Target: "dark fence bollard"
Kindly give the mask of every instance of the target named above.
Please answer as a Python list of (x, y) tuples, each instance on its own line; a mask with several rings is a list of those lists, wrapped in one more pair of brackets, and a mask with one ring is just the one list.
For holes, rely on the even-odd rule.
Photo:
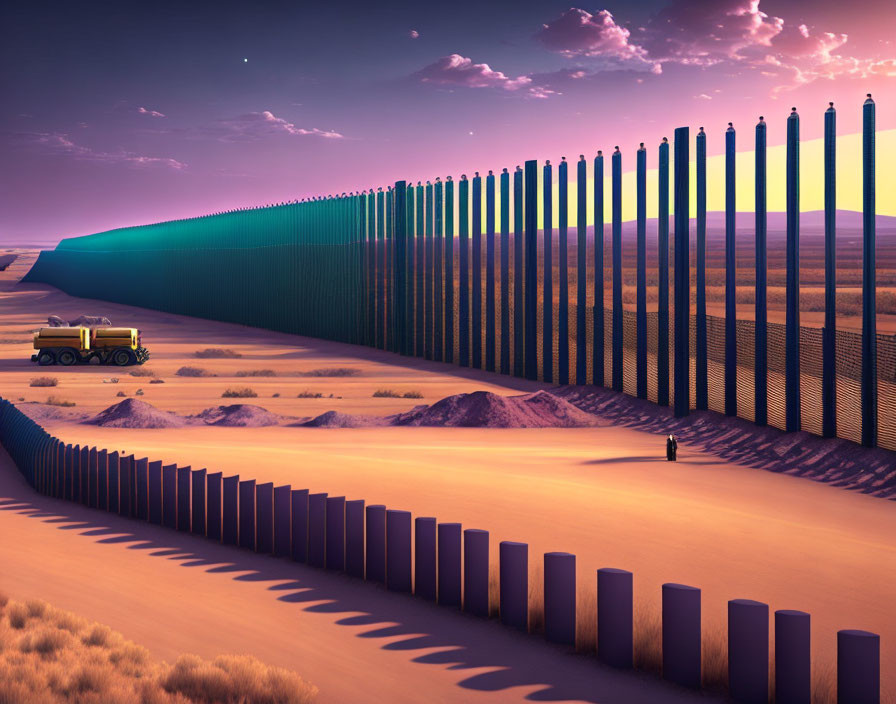
[(148, 507), (149, 521), (154, 524), (158, 525), (162, 525), (163, 507), (162, 476), (162, 461), (154, 461), (149, 463), (147, 468), (148, 476)]
[(255, 480), (244, 480), (239, 483), (239, 547), (251, 550), (255, 550), (256, 540), (255, 511)]
[(412, 592), (411, 549), (411, 515), (409, 511), (391, 510), (386, 510), (386, 572), (387, 588), (392, 591), (407, 592)]
[(438, 564), (438, 604), (460, 608), (462, 604), (461, 570), (462, 564), (462, 526), (458, 523), (444, 523), (438, 525), (438, 548), (437, 552)]
[(222, 478), (222, 543), (230, 545), (235, 545), (238, 543), (239, 533), (238, 511), (239, 475)]
[(810, 614), (801, 611), (791, 610), (777, 610), (775, 616), (775, 704), (810, 704), (811, 694), (811, 671)]
[(464, 533), (464, 577), (463, 610), (486, 619), (489, 614), (489, 535), (488, 531), (476, 529), (465, 529)]
[(177, 525), (177, 465), (163, 466), (162, 472), (163, 492), (163, 524), (167, 527), (175, 529)]
[(840, 630), (837, 634), (837, 704), (880, 704), (880, 635), (860, 630)]
[(274, 490), (273, 483), (264, 483), (256, 485), (256, 551), (263, 554), (272, 554), (274, 550)]
[(575, 646), (576, 624), (576, 558), (573, 554), (561, 552), (553, 552), (544, 554), (544, 596), (545, 636), (548, 641)]
[(88, 505), (93, 508), (97, 508), (98, 502), (98, 470), (97, 449), (93, 447), (89, 449), (88, 464)]
[(308, 525), (309, 493), (307, 489), (291, 491), (292, 559), (298, 562), (308, 562)]
[(191, 533), (198, 535), (206, 535), (206, 494), (207, 472), (205, 468), (200, 470), (193, 470), (192, 474), (191, 501)]
[(612, 666), (623, 669), (631, 669), (633, 665), (633, 575), (629, 571), (612, 568), (602, 568), (597, 571), (597, 601), (598, 623), (597, 650), (599, 659)]
[[(108, 511), (111, 513), (119, 513), (119, 456), (118, 452), (112, 452), (107, 455), (108, 466), (109, 498)], [(65, 492), (64, 476), (61, 491)], [(63, 471), (66, 469), (63, 465)]]
[(437, 597), (436, 566), (436, 518), (430, 517), (417, 517), (415, 521), (415, 572), (414, 593), (418, 596), (435, 602)]
[[(136, 518), (140, 520), (148, 520), (148, 459), (144, 458), (136, 461), (136, 497), (137, 501), (136, 508)], [(82, 493), (82, 503), (87, 503), (85, 495)]]
[(192, 470), (190, 466), (177, 468), (177, 501), (176, 530), (184, 532), (190, 532), (191, 528), (191, 484)]
[(524, 543), (508, 541), (504, 541), (499, 544), (500, 617), (503, 624), (528, 632), (528, 545)]
[[(133, 461), (133, 455), (119, 458), (119, 514), (125, 517), (132, 517), (131, 492), (131, 465)], [(76, 452), (73, 456), (73, 462), (77, 457)]]
[[(81, 504), (88, 505), (89, 501), (89, 449), (86, 445), (80, 448), (80, 489), (79, 500)], [(144, 520), (146, 518), (145, 511), (143, 517)]]
[(686, 687), (699, 688), (701, 683), (701, 591), (697, 588), (678, 584), (669, 583), (662, 585), (662, 632), (663, 678)]
[(325, 567), (326, 539), (326, 507), (327, 493), (316, 493), (308, 495), (308, 564), (318, 567)]
[(63, 469), (63, 498), (67, 500), (71, 500), (72, 496), (73, 455), (73, 449), (71, 445), (67, 445), (64, 450)]
[(279, 557), (289, 556), (291, 552), (291, 503), (290, 498), (291, 488), (290, 484), (273, 488), (274, 529), (274, 554)]
[(345, 569), (348, 574), (360, 578), (364, 578), (364, 509), (365, 501), (361, 500), (349, 500), (345, 502)]
[(751, 600), (737, 599), (728, 601), (728, 643), (729, 665), (729, 687), (730, 695), (734, 701), (746, 704), (767, 704), (769, 691), (768, 685), (769, 663), (769, 614), (768, 605)]
[(326, 569), (343, 571), (345, 567), (345, 496), (340, 497), (328, 497), (326, 501)]
[(206, 474), (206, 537), (220, 542), (222, 538), (222, 514), (223, 516), (222, 503), (223, 494), (222, 485), (222, 473), (220, 472)]
[(386, 508), (382, 505), (374, 505), (366, 507), (366, 579), (384, 584), (386, 580)]
[[(103, 449), (97, 453), (98, 472), (97, 499), (97, 507), (101, 510), (108, 510), (108, 454), (107, 450)], [(49, 492), (51, 496), (58, 496), (55, 473), (56, 461), (56, 449), (54, 446), (54, 454), (52, 458), (52, 474), (50, 478), (51, 482)]]

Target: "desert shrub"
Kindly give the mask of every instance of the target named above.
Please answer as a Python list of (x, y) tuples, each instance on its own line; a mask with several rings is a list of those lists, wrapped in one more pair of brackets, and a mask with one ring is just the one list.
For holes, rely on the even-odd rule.
[(19, 641), (19, 649), (24, 653), (34, 652), (46, 658), (51, 656), (57, 651), (67, 646), (70, 642), (71, 636), (67, 631), (50, 628), (45, 626), (37, 630), (27, 634)]
[(257, 393), (252, 389), (248, 387), (233, 387), (225, 390), (222, 394), (222, 398), (252, 398), (257, 397)]
[(154, 370), (145, 368), (146, 367), (140, 367), (129, 372), (130, 375), (136, 377), (155, 377), (156, 373)]
[(272, 377), (277, 376), (276, 371), (269, 369), (257, 369), (253, 370), (240, 370), (236, 372), (236, 377)]
[(112, 633), (111, 629), (103, 625), (98, 624), (94, 624), (90, 631), (81, 639), (86, 646), (106, 647), (110, 641)]
[(308, 390), (304, 390), (297, 395), (297, 398), (322, 398), (323, 394), (319, 392), (313, 392)]
[(165, 382), (163, 379), (159, 378), (154, 378), (149, 381), (150, 384), (164, 384)]
[(701, 648), (703, 685), (705, 689), (720, 691), (728, 690), (728, 667), (727, 634), (724, 628), (716, 625), (704, 629)]
[(413, 390), (402, 393), (402, 398), (413, 399), (422, 399), (423, 397), (422, 392), (416, 390)]
[(190, 377), (205, 377), (214, 376), (212, 373), (205, 369), (199, 367), (183, 366), (178, 369), (175, 373), (177, 376)]
[(126, 397), (127, 394), (123, 391), (118, 391), (116, 395), (116, 397)]
[(272, 393), (272, 398), (278, 398), (280, 397), (280, 393), (274, 393), (273, 395)]
[(144, 392), (142, 388), (136, 390), (135, 395), (140, 396), (144, 395)]
[(55, 406), (64, 407), (72, 407), (76, 405), (76, 403), (62, 399), (56, 396), (52, 395), (47, 398), (46, 404)]
[(372, 397), (377, 398), (401, 398), (401, 394), (399, 392), (389, 389), (377, 389), (372, 395)]
[(25, 605), (27, 609), (29, 617), (37, 618), (41, 618), (45, 615), (47, 608), (46, 602), (34, 599), (26, 601)]
[(208, 348), (201, 350), (197, 350), (193, 355), (198, 358), (208, 359), (221, 358), (227, 359), (234, 358), (239, 358), (243, 355), (231, 349), (219, 348)]
[(56, 387), (58, 384), (58, 379), (55, 377), (48, 377), (40, 377), (32, 378), (29, 383), (29, 387)]
[(11, 602), (6, 610), (7, 616), (11, 627), (15, 629), (22, 629), (26, 625), (28, 618), (28, 610), (24, 603), (17, 602)]
[(316, 377), (347, 377), (356, 376), (361, 373), (359, 369), (339, 367), (337, 368), (321, 368), (308, 371), (304, 373), (305, 376)]

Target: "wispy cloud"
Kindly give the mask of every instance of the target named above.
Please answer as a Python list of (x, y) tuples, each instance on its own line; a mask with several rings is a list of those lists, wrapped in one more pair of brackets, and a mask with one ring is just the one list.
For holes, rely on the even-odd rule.
[(536, 83), (531, 75), (521, 75), (513, 78), (500, 71), (492, 69), (487, 63), (475, 63), (469, 58), (456, 54), (450, 54), (439, 59), (413, 74), (414, 79), (426, 84), (462, 86), (470, 88), (496, 88), (514, 92), (518, 91), (527, 97), (543, 99), (557, 93), (545, 85)]
[(412, 39), (416, 39), (420, 37), (420, 33), (416, 30), (415, 29), (411, 29), (408, 34), (408, 36)]
[(282, 134), (296, 136), (320, 137), (326, 139), (343, 139), (344, 135), (333, 130), (300, 127), (265, 110), (260, 112), (249, 112), (233, 118), (220, 119), (215, 124), (205, 128), (201, 131), (222, 141), (251, 141), (260, 139), (268, 136)]
[(140, 114), (148, 115), (152, 117), (159, 118), (163, 118), (167, 117), (163, 113), (143, 107), (138, 107), (137, 112)]
[(168, 157), (153, 157), (122, 150), (111, 152), (98, 150), (73, 142), (66, 133), (21, 133), (17, 135), (19, 142), (49, 153), (65, 155), (78, 160), (111, 163), (125, 164), (139, 167), (154, 166), (160, 166), (176, 170), (182, 170), (187, 168), (187, 164)]

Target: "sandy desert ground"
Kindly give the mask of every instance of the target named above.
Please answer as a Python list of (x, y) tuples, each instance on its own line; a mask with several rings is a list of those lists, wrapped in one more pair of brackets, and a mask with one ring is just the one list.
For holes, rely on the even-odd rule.
[[(685, 445), (675, 466), (662, 460), (662, 438), (628, 428), (511, 430), (446, 428), (190, 428), (157, 430), (124, 430), (71, 423), (61, 419), (43, 424), (63, 439), (345, 496), (490, 530), (493, 549), (505, 538), (529, 543), (532, 563), (545, 551), (564, 550), (577, 554), (581, 605), (594, 600), (594, 570), (605, 565), (633, 570), (637, 602), (656, 614), (661, 583), (674, 580), (703, 588), (705, 633), (723, 633), (727, 599), (751, 598), (812, 613), (814, 658), (823, 673), (833, 666), (836, 629), (861, 628), (881, 633), (884, 700), (896, 694), (896, 614), (891, 607), (896, 574), (896, 512), (891, 501), (730, 463)], [(290, 667), (317, 684), (328, 701), (372, 691), (389, 692), (397, 702), (427, 690), (433, 701), (515, 700), (549, 685), (532, 699), (579, 699), (604, 702), (659, 701), (642, 679), (606, 679), (606, 690), (577, 684), (598, 667), (589, 659), (565, 657), (531, 639), (507, 635), (493, 624), (471, 624), (420, 603), (289, 564), (234, 551), (28, 494), (3, 468), (1, 500), (34, 507), (2, 511), (4, 587), (12, 596), (35, 596), (107, 623), (165, 657), (188, 649), (207, 656), (241, 647), (270, 663)], [(29, 262), (24, 256), (0, 280), (0, 394), (10, 399), (45, 400), (49, 392), (78, 404), (73, 411), (95, 413), (142, 387), (144, 400), (164, 409), (190, 414), (220, 403), (224, 387), (248, 384), (260, 395), (250, 401), (283, 415), (310, 416), (329, 410), (384, 415), (478, 388), (511, 395), (545, 386), (371, 350), (73, 298), (43, 286), (10, 287)], [(115, 324), (139, 326), (153, 357), (147, 366), (167, 383), (154, 385), (111, 368), (39, 369), (29, 363), (30, 333), (51, 313), (73, 318), (81, 313), (107, 315)], [(326, 367), (352, 367), (360, 374), (343, 379), (283, 375)], [(242, 353), (241, 359), (195, 360), (194, 350), (226, 346)], [(374, 389), (420, 390), (423, 400), (371, 398)], [(220, 376), (184, 379), (173, 374), (181, 365), (203, 366)], [(46, 373), (61, 379), (56, 389), (30, 388), (29, 379)], [(233, 378), (237, 370), (275, 369), (277, 377)], [(323, 393), (326, 398), (295, 398), (305, 389)], [(101, 383), (115, 375), (119, 384)]]

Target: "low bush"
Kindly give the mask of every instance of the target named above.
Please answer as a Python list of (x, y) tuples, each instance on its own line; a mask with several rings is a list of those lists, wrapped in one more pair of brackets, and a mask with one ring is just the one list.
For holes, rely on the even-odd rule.
[(399, 392), (389, 389), (377, 389), (372, 395), (372, 397), (377, 398), (401, 398), (401, 394)]
[(274, 377), (278, 375), (274, 370), (268, 369), (258, 369), (254, 370), (241, 370), (236, 372), (236, 377)]
[(194, 356), (198, 358), (208, 359), (219, 358), (229, 359), (232, 358), (241, 358), (242, 354), (231, 349), (219, 348), (208, 348), (194, 352)]
[(248, 387), (235, 387), (226, 389), (222, 394), (222, 398), (252, 398), (257, 397), (257, 393), (252, 389)]
[(402, 398), (413, 399), (422, 399), (423, 397), (422, 392), (416, 390), (413, 390), (402, 393)]
[(356, 376), (361, 373), (359, 369), (351, 368), (338, 367), (336, 368), (323, 368), (311, 370), (303, 373), (305, 376), (314, 377), (347, 377)]
[(213, 374), (204, 368), (188, 366), (182, 366), (175, 373), (175, 375), (185, 377), (207, 377), (214, 376)]
[(47, 398), (46, 404), (55, 406), (64, 407), (72, 407), (77, 404), (74, 402), (68, 401), (52, 395)]
[(128, 395), (123, 391), (118, 391), (116, 395), (116, 397), (125, 397)]
[(166, 382), (162, 379), (158, 378), (154, 378), (149, 381), (150, 384), (163, 384)]
[(155, 377), (156, 373), (154, 370), (145, 368), (146, 367), (141, 367), (136, 369), (129, 372), (130, 375), (136, 377)]
[(29, 385), (31, 387), (56, 387), (58, 384), (58, 379), (55, 377), (37, 377), (31, 379)]
[(323, 394), (319, 392), (312, 392), (308, 390), (304, 390), (298, 394), (297, 398), (322, 398)]

